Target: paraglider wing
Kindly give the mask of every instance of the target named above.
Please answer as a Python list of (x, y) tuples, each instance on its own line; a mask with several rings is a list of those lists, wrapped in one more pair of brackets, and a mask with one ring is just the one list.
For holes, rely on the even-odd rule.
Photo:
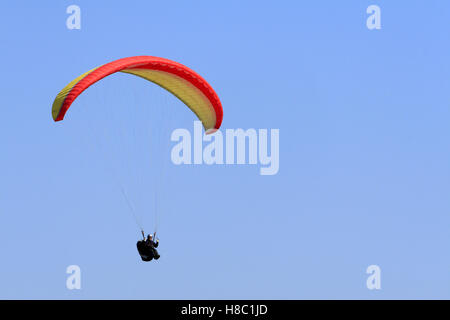
[(167, 59), (149, 56), (138, 56), (120, 59), (93, 69), (83, 74), (72, 81), (58, 94), (54, 101), (52, 108), (52, 116), (55, 121), (62, 121), (67, 111), (75, 99), (86, 89), (93, 84), (107, 76), (117, 72), (129, 73), (141, 77), (154, 83), (167, 90), (177, 97), (191, 109), (197, 116), (202, 123), (207, 133), (212, 133), (219, 129), (223, 118), (223, 112), (220, 100), (214, 90), (202, 77), (192, 70), (181, 64)]

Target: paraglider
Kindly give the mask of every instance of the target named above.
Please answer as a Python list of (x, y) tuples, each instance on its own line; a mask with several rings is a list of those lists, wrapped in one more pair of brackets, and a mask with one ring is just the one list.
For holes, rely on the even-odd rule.
[(157, 260), (161, 257), (156, 249), (158, 247), (159, 243), (159, 239), (154, 240), (155, 237), (156, 239), (156, 232), (153, 236), (150, 234), (148, 235), (146, 239), (145, 240), (145, 235), (143, 231), (142, 230), (142, 234), (144, 239), (137, 242), (137, 248), (142, 260), (146, 262), (148, 262), (152, 260), (153, 259)]
[(52, 114), (54, 121), (60, 121), (64, 119), (66, 113), (76, 98), (85, 90), (93, 84), (107, 76), (119, 72), (128, 73), (138, 76), (156, 84), (167, 90), (177, 97), (193, 111), (202, 123), (207, 134), (212, 133), (219, 129), (222, 122), (223, 114), (221, 103), (217, 95), (211, 86), (197, 73), (183, 65), (167, 59), (149, 56), (138, 56), (119, 59), (93, 69), (79, 76), (69, 83), (56, 97), (53, 103), (52, 110)]
[[(206, 134), (210, 134), (218, 130), (221, 126), (223, 115), (223, 111), (221, 103), (218, 96), (209, 83), (194, 71), (181, 64), (168, 59), (150, 56), (136, 56), (116, 60), (97, 67), (81, 75), (73, 80), (59, 92), (54, 101), (52, 107), (52, 116), (55, 122), (63, 120), (68, 110), (79, 95), (90, 86), (102, 79), (117, 72), (127, 73), (140, 77), (156, 84), (170, 92), (179, 99), (194, 112), (197, 117), (202, 123)], [(157, 260), (160, 256), (156, 249), (160, 241), (149, 234), (146, 240), (143, 232), (144, 240), (138, 241), (137, 245), (138, 251), (143, 261)]]

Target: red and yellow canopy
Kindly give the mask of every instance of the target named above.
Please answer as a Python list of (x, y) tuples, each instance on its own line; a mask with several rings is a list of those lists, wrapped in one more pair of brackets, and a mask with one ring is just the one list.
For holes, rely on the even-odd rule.
[(93, 84), (107, 76), (117, 72), (122, 72), (136, 75), (154, 83), (169, 91), (187, 105), (197, 116), (202, 123), (207, 133), (211, 133), (220, 128), (223, 116), (223, 111), (221, 103), (217, 95), (211, 86), (198, 74), (192, 70), (181, 64), (167, 59), (149, 56), (138, 56), (120, 59), (103, 65), (93, 69), (83, 74), (72, 81), (57, 95), (53, 103), (52, 110), (52, 116), (55, 121), (60, 121), (64, 119), (65, 114), (75, 99), (86, 89)]

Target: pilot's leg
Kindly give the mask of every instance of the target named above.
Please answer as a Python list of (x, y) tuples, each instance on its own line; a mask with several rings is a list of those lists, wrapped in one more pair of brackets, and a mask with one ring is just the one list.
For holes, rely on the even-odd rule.
[(156, 260), (160, 258), (160, 256), (158, 252), (155, 248), (153, 248), (154, 254), (154, 259)]

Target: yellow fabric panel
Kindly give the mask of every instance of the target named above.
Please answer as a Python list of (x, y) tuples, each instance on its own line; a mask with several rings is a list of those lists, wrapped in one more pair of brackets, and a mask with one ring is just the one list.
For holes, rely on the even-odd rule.
[(56, 97), (52, 106), (52, 116), (55, 121), (57, 117), (65, 99), (68, 94), (73, 87), (82, 79), (86, 76), (93, 71), (99, 67), (97, 67), (81, 75), (73, 80), (66, 86), (60, 91)]
[(207, 97), (197, 88), (189, 82), (184, 79), (172, 74), (163, 71), (142, 69), (127, 69), (120, 71), (122, 72), (136, 75), (152, 82), (158, 85), (172, 93), (188, 106), (197, 116), (202, 123), (206, 131), (207, 130), (215, 127), (216, 117), (214, 109)]

